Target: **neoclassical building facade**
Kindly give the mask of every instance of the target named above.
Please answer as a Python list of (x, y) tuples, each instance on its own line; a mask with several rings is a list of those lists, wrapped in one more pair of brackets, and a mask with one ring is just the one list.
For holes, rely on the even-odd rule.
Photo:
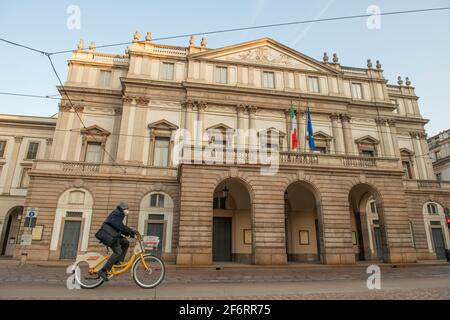
[[(43, 226), (42, 238), (27, 246), (16, 245), (15, 256), (27, 253), (28, 259), (39, 260), (73, 259), (79, 252), (104, 249), (93, 236), (106, 216), (122, 198), (128, 200), (131, 211), (127, 224), (145, 234), (157, 234), (162, 240), (157, 253), (168, 261), (183, 265), (225, 262), (264, 264), (284, 264), (298, 261), (331, 264), (352, 264), (359, 260), (367, 260), (403, 263), (444, 258), (450, 242), (445, 213), (450, 204), (450, 182), (436, 180), (429, 156), (424, 126), (427, 122), (420, 114), (417, 97), (409, 80), (399, 78), (396, 85), (388, 84), (379, 61), (367, 61), (366, 69), (342, 66), (336, 54), (318, 61), (271, 39), (266, 38), (216, 49), (208, 48), (204, 37), (198, 46), (192, 36), (186, 48), (154, 43), (149, 32), (143, 40), (136, 31), (133, 42), (122, 56), (97, 52), (93, 43), (86, 49), (82, 41), (69, 60), (69, 72), (63, 88), (58, 88), (62, 96), (50, 155), (33, 162), (25, 207), (38, 209), (37, 225)], [(308, 145), (307, 108), (311, 111), (311, 120), (316, 148), (312, 149)], [(298, 135), (299, 148), (293, 149), (291, 139), (294, 128)], [(29, 232), (22, 224), (20, 232)]]

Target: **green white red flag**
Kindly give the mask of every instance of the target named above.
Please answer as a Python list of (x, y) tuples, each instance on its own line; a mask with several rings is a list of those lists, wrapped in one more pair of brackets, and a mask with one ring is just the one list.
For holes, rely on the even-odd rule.
[(291, 149), (293, 150), (298, 148), (298, 140), (297, 125), (297, 121), (294, 107), (291, 107)]

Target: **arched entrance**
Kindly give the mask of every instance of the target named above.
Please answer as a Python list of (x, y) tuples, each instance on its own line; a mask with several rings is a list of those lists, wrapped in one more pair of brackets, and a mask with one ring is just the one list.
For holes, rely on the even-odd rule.
[(212, 254), (214, 262), (230, 262), (251, 263), (253, 250), (252, 239), (251, 199), (249, 190), (243, 182), (235, 178), (230, 178), (221, 182), (214, 191), (213, 198), (213, 223), (212, 246)]
[(351, 189), (349, 194), (350, 214), (353, 249), (355, 254), (356, 261), (373, 260), (383, 261), (387, 249), (385, 231), (383, 219), (383, 208), (381, 196), (375, 188), (367, 184), (358, 184)]
[(321, 250), (321, 227), (319, 222), (318, 205), (318, 201), (314, 187), (308, 183), (299, 181), (289, 185), (284, 194), (285, 204), (285, 215), (286, 249), (288, 261), (295, 262), (320, 262)]
[(8, 256), (13, 256), (16, 243), (19, 243), (19, 233), (21, 218), (23, 211), (23, 206), (17, 206), (10, 209), (5, 220), (6, 221), (2, 235), (1, 255)]

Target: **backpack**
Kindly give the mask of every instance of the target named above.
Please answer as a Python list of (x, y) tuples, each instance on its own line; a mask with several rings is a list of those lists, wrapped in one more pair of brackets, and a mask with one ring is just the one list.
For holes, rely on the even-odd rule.
[(95, 236), (100, 242), (109, 247), (112, 247), (116, 241), (120, 238), (120, 232), (108, 224), (107, 223), (103, 223), (100, 229), (96, 232)]

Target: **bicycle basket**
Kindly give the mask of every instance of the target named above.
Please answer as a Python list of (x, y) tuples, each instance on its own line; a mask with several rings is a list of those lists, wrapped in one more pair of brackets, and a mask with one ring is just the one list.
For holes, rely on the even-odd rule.
[(143, 239), (144, 248), (149, 250), (153, 250), (157, 248), (159, 244), (160, 240), (158, 236), (144, 236)]

